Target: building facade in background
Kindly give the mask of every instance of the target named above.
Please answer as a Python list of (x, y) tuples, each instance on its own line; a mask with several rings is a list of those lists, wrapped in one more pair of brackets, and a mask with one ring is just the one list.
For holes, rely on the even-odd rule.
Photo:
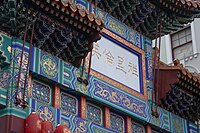
[(182, 64), (189, 70), (192, 72), (200, 73), (200, 56), (199, 58), (200, 50), (200, 35), (199, 37), (200, 32), (199, 30), (200, 24), (200, 19), (195, 19), (194, 21), (183, 28), (177, 31), (163, 37), (162, 36), (161, 51), (161, 60), (166, 63), (169, 64), (173, 63), (173, 60), (178, 59), (179, 59)]

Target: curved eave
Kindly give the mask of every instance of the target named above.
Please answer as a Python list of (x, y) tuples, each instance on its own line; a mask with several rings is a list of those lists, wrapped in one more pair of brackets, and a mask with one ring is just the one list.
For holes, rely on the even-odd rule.
[[(63, 1), (45, 0), (47, 1), (39, 0), (32, 0), (36, 5), (53, 15), (55, 17), (57, 17), (66, 22), (72, 24), (79, 29), (85, 32), (90, 33), (90, 31), (93, 31), (98, 33), (103, 29), (104, 25), (101, 19), (96, 17), (94, 14), (85, 9), (83, 9), (79, 6), (68, 1), (64, 2)], [(89, 27), (86, 30), (85, 26)]]

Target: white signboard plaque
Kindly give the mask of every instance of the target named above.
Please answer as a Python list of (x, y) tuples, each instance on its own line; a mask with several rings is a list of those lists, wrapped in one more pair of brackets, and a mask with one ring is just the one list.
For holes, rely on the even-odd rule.
[(92, 70), (93, 70), (99, 73), (124, 85), (136, 91), (141, 93), (142, 78), (141, 71), (141, 59), (140, 54), (133, 50), (120, 43), (116, 43), (104, 37), (102, 37), (98, 42), (94, 44), (92, 55), (92, 62), (91, 66)]

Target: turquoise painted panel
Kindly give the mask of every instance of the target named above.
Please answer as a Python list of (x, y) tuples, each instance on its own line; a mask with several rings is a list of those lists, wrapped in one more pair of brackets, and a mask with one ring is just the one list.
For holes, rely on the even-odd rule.
[(61, 83), (65, 86), (71, 88), (73, 88), (72, 85), (73, 87), (72, 82), (72, 80), (73, 82), (75, 77), (73, 75), (73, 70), (74, 68), (70, 65), (69, 64), (62, 61), (63, 66), (62, 70), (64, 71), (60, 73), (60, 74), (62, 78), (62, 82)]
[(112, 31), (120, 36), (124, 38), (126, 38), (126, 29), (125, 25), (123, 25), (110, 16), (107, 15), (106, 21), (107, 19), (106, 24), (107, 29), (111, 30)]
[(89, 127), (91, 127), (91, 133), (114, 133), (116, 132), (109, 129), (107, 129), (101, 126), (94, 124), (93, 124)]
[(9, 66), (4, 68), (0, 71), (0, 79), (1, 83), (0, 81), (0, 87), (3, 89), (8, 89), (10, 86), (10, 82), (12, 77), (11, 72), (11, 67)]
[(105, 25), (106, 22), (106, 17), (108, 14), (104, 11), (99, 8), (97, 8), (96, 11), (96, 15), (99, 19), (100, 17)]
[[(12, 48), (13, 54), (11, 70), (12, 72), (12, 79), (10, 83), (11, 83), (10, 95), (8, 96), (11, 96), (9, 100), (12, 103), (12, 105), (15, 100), (15, 96), (17, 91), (16, 87), (17, 89), (18, 76), (20, 75), (19, 82), (18, 94), (18, 98), (21, 98), (22, 100), (24, 93), (25, 93), (25, 100), (27, 96), (27, 92), (25, 92), (24, 91), (24, 87), (26, 87), (26, 91), (27, 89), (27, 84), (25, 85), (25, 77), (29, 75), (29, 71), (26, 71), (27, 67), (28, 59), (28, 52), (29, 48), (27, 47), (25, 47), (23, 57), (22, 54), (22, 43), (19, 41), (15, 41), (17, 42), (13, 43)], [(20, 69), (21, 55), (22, 57), (22, 62), (21, 71)], [(20, 74), (19, 73), (20, 71)]]
[(66, 93), (62, 92), (61, 95), (61, 101), (60, 108), (63, 114), (69, 114), (78, 115), (78, 99), (75, 97)]
[(158, 128), (159, 128), (163, 129), (167, 131), (171, 131), (171, 127), (170, 127), (171, 125), (171, 121), (170, 112), (167, 111), (159, 107), (158, 106), (158, 110), (157, 108), (159, 116), (157, 119), (156, 117), (151, 115), (152, 114), (151, 110), (151, 106), (152, 105), (148, 104), (148, 114), (147, 112), (148, 116), (147, 121), (152, 124)]
[[(24, 94), (25, 101), (27, 99), (26, 92), (24, 92), (24, 86), (27, 87), (27, 83), (25, 86), (25, 78), (26, 72), (28, 76), (28, 71), (26, 71), (28, 55), (28, 44), (25, 44), (25, 49), (22, 60), (22, 65), (20, 74), (19, 73), (21, 57), (22, 53), (21, 51), (22, 47), (22, 42), (18, 39), (14, 39), (13, 41), (12, 39), (12, 44), (11, 49), (12, 47), (12, 52), (11, 60), (10, 64), (6, 70), (4, 69), (3, 73), (3, 77), (2, 74), (0, 77), (6, 79), (3, 79), (3, 82), (7, 82), (7, 84), (4, 84), (4, 89), (7, 89), (7, 95), (6, 104), (6, 108), (2, 110), (0, 114), (3, 115), (12, 115), (24, 118), (26, 117), (26, 109), (24, 109), (19, 105), (17, 106), (14, 104), (15, 100), (17, 84), (16, 84), (18, 80), (18, 76), (19, 74), (20, 75), (19, 82), (19, 87), (17, 96), (22, 99)], [(11, 42), (11, 38), (9, 38), (10, 40)]]
[[(77, 79), (79, 76), (80, 78), (81, 73), (81, 69), (78, 69), (74, 67), (73, 72), (72, 70), (74, 79), (72, 81), (72, 85), (73, 87), (71, 88), (82, 93), (90, 96), (90, 91), (87, 89), (91, 87), (92, 83), (90, 80), (91, 78), (89, 80), (89, 84), (87, 87), (84, 83), (80, 83)], [(87, 75), (85, 71), (82, 77), (82, 79), (87, 79)]]
[(162, 121), (162, 117), (161, 110), (162, 109), (158, 108), (158, 112), (159, 116), (158, 118), (154, 116), (151, 115), (151, 108), (149, 114), (150, 115), (150, 119), (149, 122), (158, 127), (161, 127), (163, 122)]
[(103, 121), (103, 112), (101, 108), (97, 106), (93, 105), (95, 104), (87, 103), (86, 115), (86, 119), (89, 121), (93, 122), (97, 124), (102, 125)]
[(161, 110), (162, 120), (162, 128), (166, 130), (166, 131), (170, 131), (170, 123), (171, 125), (170, 120), (170, 116), (169, 118), (170, 113), (167, 111), (163, 109), (159, 109)]
[(6, 108), (1, 110), (0, 113), (0, 117), (7, 115), (11, 115), (24, 119), (27, 117), (27, 112), (26, 114), (27, 110), (26, 112), (27, 109), (23, 110), (18, 108), (12, 107), (6, 107)]
[(75, 77), (73, 75), (73, 71), (74, 67), (56, 57), (53, 56), (34, 47), (32, 51), (30, 63), (30, 70), (35, 73), (39, 75), (41, 75), (46, 78), (50, 79), (55, 82), (60, 83), (66, 87), (73, 88), (72, 85), (72, 81), (73, 81)]
[(199, 132), (197, 132), (197, 125), (193, 124), (195, 123), (189, 122), (188, 121), (188, 125), (189, 133), (198, 133), (200, 132), (200, 130), (199, 128)]
[(124, 125), (125, 121), (124, 123), (124, 118), (115, 113), (111, 112), (110, 115), (110, 128), (115, 131), (121, 133), (125, 132), (125, 123)]
[(2, 69), (5, 65), (6, 66), (10, 64), (11, 56), (10, 58), (11, 52), (11, 47), (12, 39), (4, 34), (0, 32), (0, 66)]
[(53, 80), (53, 81), (58, 82), (58, 80), (59, 66), (58, 68), (59, 59), (50, 55), (45, 52), (42, 52), (41, 50), (40, 55), (40, 74), (43, 76)]
[(92, 122), (90, 122), (86, 120), (76, 116), (70, 115), (72, 114), (64, 115), (62, 113), (61, 118), (61, 124), (64, 124), (68, 126), (70, 130), (74, 133), (116, 133), (116, 132), (110, 129), (108, 129), (104, 127), (99, 125)]
[(9, 84), (11, 80), (12, 75), (11, 74), (11, 66), (9, 65), (11, 62), (11, 47), (12, 39), (4, 34), (0, 32), (0, 87), (4, 89), (10, 88), (10, 85)]
[(51, 103), (50, 99), (51, 101), (51, 88), (41, 83), (34, 80), (32, 83), (31, 96), (35, 99), (46, 104), (50, 104)]
[(132, 121), (131, 130), (132, 128), (132, 133), (145, 133), (145, 127), (144, 126)]
[(185, 120), (178, 116), (171, 113), (170, 117), (171, 115), (171, 127), (172, 129), (171, 128), (172, 133), (187, 133), (187, 127), (186, 120)]
[(7, 100), (7, 90), (0, 88), (0, 105), (6, 106)]

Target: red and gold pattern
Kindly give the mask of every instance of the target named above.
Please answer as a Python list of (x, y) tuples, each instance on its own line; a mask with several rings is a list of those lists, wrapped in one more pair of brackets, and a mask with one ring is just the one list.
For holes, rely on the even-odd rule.
[(32, 97), (31, 96), (32, 86), (32, 74), (29, 74), (28, 83), (28, 98)]
[(54, 90), (52, 91), (54, 91), (53, 94), (53, 106), (58, 109), (60, 109), (60, 87), (59, 86), (55, 86)]
[(132, 133), (132, 121), (131, 117), (127, 116), (126, 119), (126, 133)]
[(104, 110), (104, 123), (106, 128), (110, 128), (110, 109), (107, 107), (105, 107)]
[(80, 102), (81, 106), (79, 107), (81, 107), (80, 111), (81, 109), (80, 116), (80, 117), (85, 119), (86, 117), (86, 109), (87, 105), (86, 102), (86, 98), (87, 97), (83, 96), (80, 98)]

